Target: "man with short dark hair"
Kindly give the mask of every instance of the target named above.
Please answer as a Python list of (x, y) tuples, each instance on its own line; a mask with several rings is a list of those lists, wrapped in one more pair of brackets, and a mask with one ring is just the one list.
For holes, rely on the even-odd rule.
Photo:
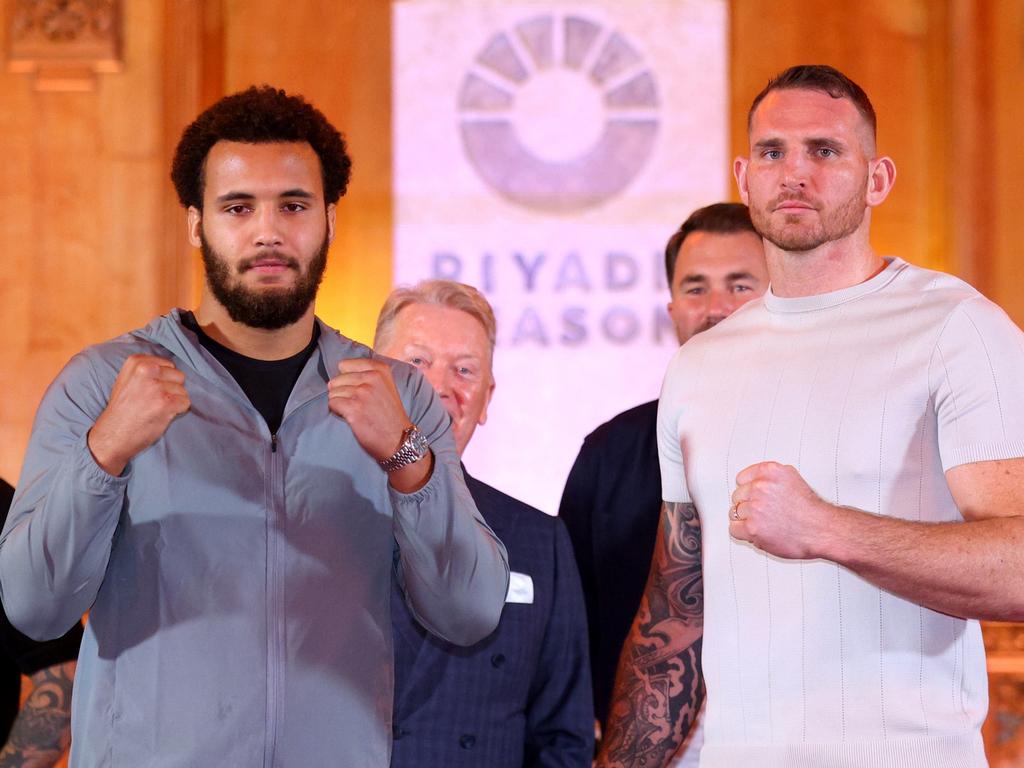
[[(458, 648), (428, 635), (401, 601), (392, 601), (396, 663), (393, 768), (557, 768), (589, 768), (593, 754), (593, 719), (583, 599), (568, 537), (561, 521), (545, 514), (466, 474), (466, 483), (480, 511), (507, 548), (512, 582), (497, 631), (470, 648)], [(417, 366), (434, 387), (451, 416), (457, 449), (461, 455), (478, 425), (484, 424), (494, 384), (492, 362), (496, 332), (494, 313), (484, 296), (473, 287), (448, 280), (433, 280), (393, 291), (380, 311), (374, 349)]]
[(765, 243), (772, 290), (720, 326), (681, 348), (666, 373), (657, 422), (665, 510), (647, 589), (621, 661), (603, 766), (663, 766), (686, 732), (695, 708), (696, 645), (701, 639), (708, 696), (703, 768), (829, 766), (982, 768), (987, 765), (980, 730), (987, 708), (987, 674), (978, 618), (1021, 620), (1024, 608), (1024, 402), (1010, 395), (1024, 378), (1024, 336), (1000, 309), (956, 278), (876, 254), (868, 242), (872, 209), (883, 203), (896, 179), (894, 161), (876, 151), (873, 112), (862, 89), (831, 66), (798, 66), (775, 77), (754, 101), (749, 120), (750, 153), (733, 164), (739, 190)]
[(177, 309), (144, 328), (82, 351), (63, 369), (40, 406), (14, 504), (0, 544), (0, 587), (11, 622), (35, 638), (58, 636), (89, 610), (73, 707), (72, 766), (387, 766), (389, 761), (392, 665), (389, 605), (392, 572), (421, 624), (455, 644), (473, 644), (495, 627), (507, 592), (507, 566), (502, 546), (479, 516), (462, 479), (447, 415), (429, 385), (414, 369), (381, 358), (315, 319), (313, 303), (334, 232), (336, 202), (346, 189), (350, 165), (343, 138), (318, 110), (296, 96), (265, 86), (224, 97), (184, 130), (171, 174), (187, 216), (190, 241), (202, 250), (207, 282), (195, 313)]
[[(595, 712), (603, 728), (605, 724), (619, 654), (642, 596), (650, 566), (661, 505), (656, 436), (657, 400), (630, 409), (597, 428), (585, 440), (564, 488), (559, 513), (569, 530), (582, 578), (587, 606)], [(718, 324), (746, 302), (761, 295), (768, 286), (763, 247), (744, 204), (718, 203), (695, 210), (669, 239), (665, 248), (665, 266), (671, 299), (667, 307), (680, 344)], [(697, 733), (685, 750), (690, 757), (679, 765), (695, 764), (700, 738)]]

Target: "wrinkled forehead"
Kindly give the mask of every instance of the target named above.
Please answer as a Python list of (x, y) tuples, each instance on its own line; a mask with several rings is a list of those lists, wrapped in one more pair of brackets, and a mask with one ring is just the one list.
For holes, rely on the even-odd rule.
[(395, 316), (391, 332), (386, 335), (388, 345), (403, 346), (416, 345), (450, 358), (475, 358), (489, 366), (493, 353), (484, 324), (472, 314), (463, 310), (445, 305), (423, 302), (413, 302), (401, 308)]

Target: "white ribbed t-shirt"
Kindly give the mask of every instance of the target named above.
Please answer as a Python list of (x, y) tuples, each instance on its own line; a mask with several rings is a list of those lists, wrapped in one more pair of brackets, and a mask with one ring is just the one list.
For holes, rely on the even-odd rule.
[[(760, 767), (973, 768), (986, 765), (979, 729), (987, 711), (987, 682), (984, 651), (979, 623), (946, 616), (895, 596), (830, 561), (781, 560), (729, 536), (727, 515), (738, 472), (762, 460), (794, 465), (816, 493), (832, 503), (915, 521), (962, 521), (945, 481), (944, 471), (963, 463), (1024, 456), (1024, 336), (1001, 310), (959, 279), (889, 258), (887, 268), (864, 283), (832, 293), (788, 300), (767, 294), (682, 346), (668, 368), (660, 401), (658, 432), (664, 499), (695, 504), (702, 520), (705, 603), (703, 665), (708, 691), (702, 766), (709, 768)], [(956, 560), (935, 564), (935, 568), (957, 568)]]

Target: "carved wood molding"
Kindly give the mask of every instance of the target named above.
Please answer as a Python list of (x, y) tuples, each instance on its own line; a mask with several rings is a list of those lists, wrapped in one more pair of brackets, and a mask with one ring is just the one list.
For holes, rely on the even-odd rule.
[(992, 768), (1017, 768), (1024, 763), (1024, 678), (1024, 623), (982, 622), (988, 664), (990, 705), (988, 717), (983, 728), (987, 754)]
[(10, 72), (33, 73), (36, 90), (59, 91), (74, 91), (91, 90), (95, 85), (95, 74), (121, 71), (121, 0), (5, 0), (7, 7), (7, 67)]

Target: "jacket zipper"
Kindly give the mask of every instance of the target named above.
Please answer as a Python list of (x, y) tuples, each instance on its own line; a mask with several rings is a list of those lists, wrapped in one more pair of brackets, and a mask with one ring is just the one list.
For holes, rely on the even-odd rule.
[[(278, 437), (276, 432), (271, 434), (266, 486), (267, 500), (266, 538), (267, 544), (267, 597), (266, 601), (267, 619), (267, 679), (266, 737), (264, 759), (264, 768), (273, 768), (276, 764), (276, 750), (281, 713), (279, 707), (283, 699), (285, 684), (285, 644), (286, 624), (282, 608), (283, 602), (284, 578), (282, 572), (280, 531), (284, 524), (278, 519), (282, 514), (278, 499), (283, 497), (283, 468), (277, 455)], [(287, 417), (319, 398), (319, 394), (294, 407)]]
[(284, 623), (281, 606), (283, 602), (279, 529), (279, 486), (284, 485), (279, 480), (279, 475), (282, 471), (277, 455), (277, 437), (275, 433), (271, 438), (271, 450), (268, 458), (266, 538), (267, 544), (267, 625), (267, 691), (265, 768), (272, 768), (276, 763), (276, 750), (280, 716), (279, 706), (283, 698), (284, 686), (284, 650), (283, 645)]

